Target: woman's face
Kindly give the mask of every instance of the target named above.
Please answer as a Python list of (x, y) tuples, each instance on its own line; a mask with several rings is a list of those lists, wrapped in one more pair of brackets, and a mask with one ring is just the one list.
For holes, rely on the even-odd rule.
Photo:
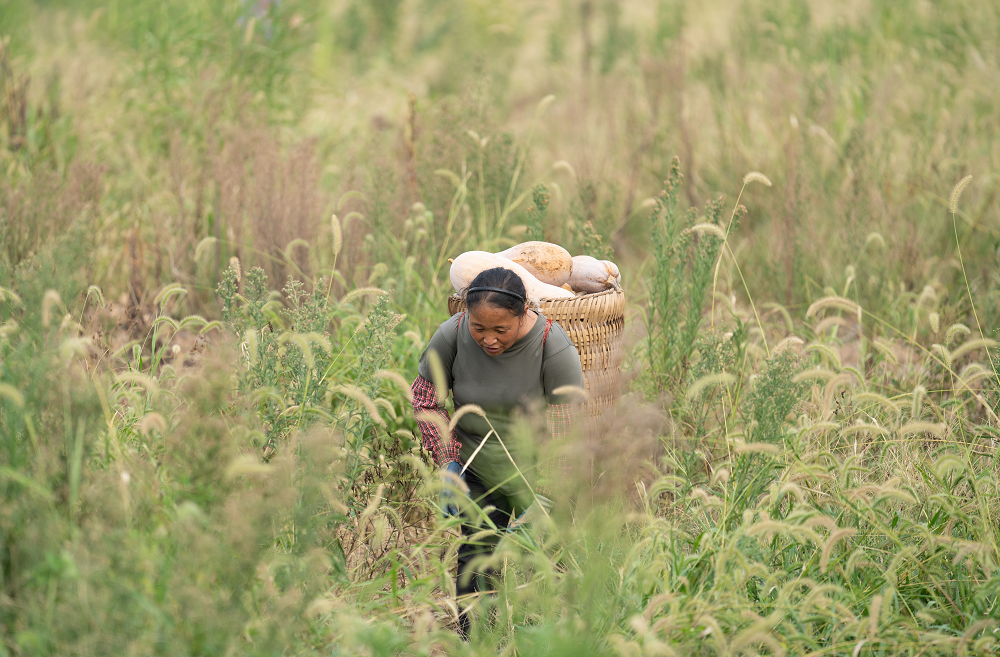
[(496, 356), (502, 353), (512, 345), (520, 336), (520, 330), (524, 320), (524, 316), (519, 317), (513, 316), (509, 310), (493, 306), (488, 303), (482, 303), (474, 309), (469, 311), (469, 328), (471, 336), (484, 351), (491, 356)]

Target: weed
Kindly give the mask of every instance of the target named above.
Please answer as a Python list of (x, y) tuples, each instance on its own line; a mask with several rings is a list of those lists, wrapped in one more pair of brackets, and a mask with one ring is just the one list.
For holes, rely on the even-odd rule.
[(533, 188), (532, 193), (533, 203), (528, 209), (528, 219), (526, 236), (529, 241), (545, 241), (544, 225), (550, 199), (549, 190), (544, 184), (540, 183)]
[[(690, 367), (703, 319), (703, 312), (712, 276), (712, 270), (726, 235), (719, 225), (724, 199), (720, 197), (706, 206), (704, 222), (696, 223), (697, 210), (691, 207), (683, 217), (677, 211), (678, 197), (681, 178), (679, 159), (675, 157), (651, 217), (653, 254), (655, 259), (655, 270), (649, 286), (649, 304), (646, 313), (648, 370), (655, 388), (660, 390), (676, 385), (683, 380)], [(733, 228), (737, 227), (745, 212), (741, 205), (734, 214)]]

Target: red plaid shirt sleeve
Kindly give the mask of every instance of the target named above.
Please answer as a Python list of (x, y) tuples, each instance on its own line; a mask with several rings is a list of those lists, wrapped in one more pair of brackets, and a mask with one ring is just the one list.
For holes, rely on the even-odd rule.
[[(572, 430), (574, 404), (549, 404), (547, 408), (547, 423), (549, 438), (558, 440), (569, 436)], [(568, 474), (569, 470), (569, 463), (564, 456), (560, 455), (554, 458), (543, 459), (538, 466), (538, 480), (536, 484), (536, 491), (541, 495), (552, 498), (552, 491), (550, 486), (553, 482), (553, 477)]]
[(439, 466), (444, 466), (453, 461), (460, 463), (459, 444), (454, 431), (446, 442), (442, 437), (442, 432), (437, 423), (426, 418), (427, 414), (439, 416), (446, 427), (450, 422), (450, 418), (446, 410), (438, 403), (434, 384), (418, 375), (411, 387), (413, 408), (422, 437), (423, 447), (431, 453), (434, 461)]

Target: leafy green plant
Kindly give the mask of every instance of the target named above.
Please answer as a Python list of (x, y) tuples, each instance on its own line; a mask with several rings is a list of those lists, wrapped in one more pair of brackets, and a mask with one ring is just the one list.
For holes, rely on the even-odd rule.
[[(646, 314), (647, 341), (646, 348), (650, 374), (654, 387), (658, 390), (669, 388), (683, 381), (692, 361), (716, 262), (727, 233), (719, 226), (724, 200), (723, 196), (707, 204), (703, 221), (697, 221), (697, 209), (691, 208), (682, 217), (677, 210), (681, 178), (679, 159), (675, 157), (651, 216), (651, 237), (655, 267), (648, 289), (649, 299)], [(734, 213), (733, 228), (737, 227), (746, 210), (740, 205)]]
[(531, 241), (545, 241), (545, 236), (544, 225), (550, 199), (548, 187), (544, 183), (540, 183), (533, 188), (532, 193), (533, 204), (528, 208), (527, 214), (528, 216), (526, 238)]

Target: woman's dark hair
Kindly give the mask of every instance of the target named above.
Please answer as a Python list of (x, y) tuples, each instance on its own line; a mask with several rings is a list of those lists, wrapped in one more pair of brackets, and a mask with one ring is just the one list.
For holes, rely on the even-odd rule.
[[(470, 311), (483, 304), (508, 310), (514, 317), (520, 317), (526, 313), (526, 291), (522, 280), (515, 272), (501, 267), (495, 267), (481, 272), (473, 280), (465, 292), (466, 305)], [(476, 290), (476, 288), (496, 288), (493, 290)]]

